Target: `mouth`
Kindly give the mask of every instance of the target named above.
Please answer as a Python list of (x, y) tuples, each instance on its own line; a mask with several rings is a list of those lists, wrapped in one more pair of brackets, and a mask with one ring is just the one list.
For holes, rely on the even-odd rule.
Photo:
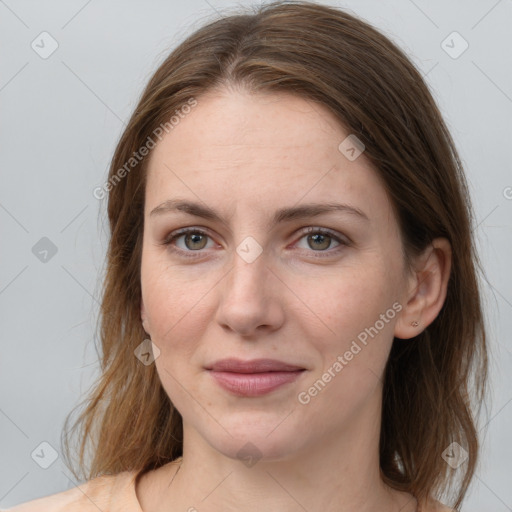
[(218, 361), (205, 368), (214, 379), (217, 384), (225, 390), (236, 395), (250, 397), (260, 396), (271, 392), (286, 384), (291, 383), (301, 376), (306, 369), (300, 366), (270, 359), (261, 359), (246, 361), (231, 358)]

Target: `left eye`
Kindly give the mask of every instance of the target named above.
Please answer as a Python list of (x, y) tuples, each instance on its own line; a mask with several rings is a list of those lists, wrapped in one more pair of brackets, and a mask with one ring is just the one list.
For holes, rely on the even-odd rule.
[[(207, 241), (210, 236), (205, 232), (197, 228), (188, 228), (172, 234), (163, 241), (161, 245), (168, 245), (176, 252), (188, 253), (199, 252), (203, 249), (207, 248)], [(326, 252), (331, 246), (333, 240), (337, 243), (336, 249), (340, 246), (348, 246), (349, 243), (336, 235), (325, 229), (319, 228), (308, 228), (302, 235), (299, 240), (305, 239), (309, 249), (311, 249), (315, 252)], [(184, 247), (173, 243), (183, 237)], [(210, 248), (215, 244), (211, 243)], [(199, 254), (195, 255), (186, 256), (199, 256)]]
[(305, 238), (309, 248), (316, 249), (320, 251), (324, 251), (327, 249), (329, 249), (333, 240), (337, 242), (338, 246), (344, 244), (344, 242), (330, 232), (322, 229), (314, 228), (310, 228), (306, 234), (301, 237), (301, 240)]

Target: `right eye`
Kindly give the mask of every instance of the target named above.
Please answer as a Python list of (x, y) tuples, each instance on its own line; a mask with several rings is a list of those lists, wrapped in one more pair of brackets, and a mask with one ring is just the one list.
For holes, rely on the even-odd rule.
[[(199, 252), (206, 247), (206, 243), (209, 236), (205, 231), (197, 228), (184, 228), (172, 233), (162, 242), (162, 245), (168, 246), (172, 252), (180, 253), (187, 257), (197, 257), (202, 254), (185, 254), (190, 253)], [(180, 247), (172, 243), (183, 238), (184, 246)]]

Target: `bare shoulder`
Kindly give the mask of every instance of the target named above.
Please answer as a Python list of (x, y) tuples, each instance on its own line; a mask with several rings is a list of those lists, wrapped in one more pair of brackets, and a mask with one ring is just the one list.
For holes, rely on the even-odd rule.
[(439, 502), (437, 502), (437, 508), (433, 509), (436, 512), (458, 512), (453, 509)]
[(439, 501), (432, 498), (431, 497), (427, 504), (423, 505), (422, 510), (422, 511), (427, 512), (458, 512), (453, 509), (445, 505)]
[(100, 509), (106, 512), (110, 509), (108, 508), (111, 498), (111, 492), (113, 487), (120, 478), (126, 478), (127, 472), (116, 475), (106, 475), (100, 476), (67, 490), (38, 498), (28, 501), (7, 509), (0, 510), (0, 512), (96, 512)]

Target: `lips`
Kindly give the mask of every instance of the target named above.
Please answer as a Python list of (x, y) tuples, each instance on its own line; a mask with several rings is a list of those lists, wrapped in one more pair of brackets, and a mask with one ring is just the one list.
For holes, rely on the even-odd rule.
[(299, 366), (270, 359), (261, 359), (246, 361), (231, 358), (218, 361), (206, 368), (217, 384), (225, 390), (235, 395), (246, 397), (254, 397), (263, 395), (271, 392), (286, 384), (291, 383), (301, 376), (306, 369)]
[(233, 358), (218, 360), (206, 369), (215, 371), (241, 373), (255, 373), (278, 372), (284, 372), (304, 370), (305, 368), (276, 360), (268, 359), (257, 359), (246, 361)]

